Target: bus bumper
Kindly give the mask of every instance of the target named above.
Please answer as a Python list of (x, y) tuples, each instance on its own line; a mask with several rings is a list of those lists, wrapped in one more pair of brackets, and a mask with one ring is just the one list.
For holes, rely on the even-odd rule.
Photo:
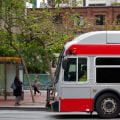
[(59, 101), (55, 101), (55, 102), (51, 104), (51, 110), (58, 112), (59, 112)]

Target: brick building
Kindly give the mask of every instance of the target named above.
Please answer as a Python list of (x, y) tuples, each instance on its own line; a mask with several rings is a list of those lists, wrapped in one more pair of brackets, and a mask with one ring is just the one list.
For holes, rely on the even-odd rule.
[[(68, 12), (72, 14), (76, 13), (78, 14), (77, 18), (79, 18), (79, 22), (76, 22), (76, 20), (72, 20), (74, 21), (70, 22), (69, 27), (73, 28), (71, 27), (78, 25), (82, 26), (82, 27), (81, 31), (77, 31), (76, 33), (78, 34), (87, 32), (91, 31), (106, 30), (120, 30), (120, 6), (110, 6), (106, 7), (86, 7), (72, 8), (72, 10), (69, 8), (62, 8), (59, 15), (51, 16), (55, 18), (53, 20), (52, 18), (53, 24), (56, 24), (62, 26), (62, 24), (64, 24), (63, 20), (64, 21), (65, 21), (64, 17), (62, 16), (64, 16), (66, 12)], [(56, 11), (56, 9), (54, 8), (49, 8), (54, 14)]]

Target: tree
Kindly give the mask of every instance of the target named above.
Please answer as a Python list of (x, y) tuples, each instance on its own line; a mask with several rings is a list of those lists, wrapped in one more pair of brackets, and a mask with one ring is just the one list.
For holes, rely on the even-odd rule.
[[(26, 23), (27, 25), (28, 26), (24, 27), (24, 30), (28, 37), (29, 38), (31, 38), (27, 40), (30, 41), (38, 41), (43, 47), (47, 63), (49, 72), (50, 73), (51, 83), (53, 88), (54, 86), (53, 76), (52, 74), (50, 60), (48, 56), (48, 50), (54, 51), (52, 50), (54, 49), (55, 51), (56, 46), (63, 46), (63, 45), (65, 41), (65, 40), (69, 40), (65, 38), (69, 36), (65, 34), (69, 31), (67, 31), (66, 32), (65, 27), (61, 28), (60, 30), (60, 27), (58, 32), (58, 27), (52, 23), (51, 16), (53, 16), (52, 12), (47, 9), (42, 9), (38, 11), (39, 10), (34, 9), (30, 9), (28, 12), (27, 17), (28, 18)], [(57, 24), (59, 24), (58, 22)]]
[[(27, 13), (25, 11), (24, 0), (20, 0), (19, 2), (14, 0), (10, 0), (9, 4), (8, 5), (6, 1), (3, 1), (1, 2), (2, 6), (0, 12), (1, 10), (1, 19), (3, 24), (1, 24), (1, 35), (4, 36), (4, 41), (0, 41), (4, 43), (2, 44), (8, 44), (13, 47), (21, 58), (22, 58), (23, 64), (25, 67), (25, 71), (27, 76), (28, 74), (27, 69), (22, 55), (21, 53), (22, 47), (27, 48), (22, 51), (22, 52), (28, 49), (25, 45), (29, 43), (34, 42), (35, 44), (35, 41), (39, 42), (44, 50), (45, 56), (47, 63), (48, 68), (50, 75), (52, 86), (54, 87), (53, 77), (51, 69), (50, 60), (48, 53), (54, 51), (58, 51), (59, 47), (61, 49), (66, 41), (69, 41), (72, 37), (73, 39), (74, 31), (82, 27), (78, 27), (70, 28), (69, 26), (70, 24), (73, 20), (73, 14), (69, 12), (69, 11), (65, 13), (63, 17), (61, 18), (61, 8), (56, 8), (56, 10), (54, 13), (49, 9), (42, 9), (38, 10), (33, 8), (28, 10)], [(22, 39), (16, 40), (15, 38), (17, 33), (22, 35)], [(63, 19), (64, 23), (65, 24), (61, 24), (61, 19)], [(27, 78), (29, 79), (28, 75)], [(59, 17), (60, 19), (60, 20), (58, 19)]]
[(119, 6), (120, 4), (119, 2), (115, 1), (114, 3), (113, 1), (111, 5), (114, 6)]
[[(22, 51), (23, 56), (26, 62), (26, 65), (29, 73), (37, 73), (46, 74), (48, 72), (48, 68), (46, 63), (45, 54), (44, 56), (44, 51), (40, 43), (36, 41), (32, 41), (29, 43), (27, 43)], [(52, 59), (53, 57), (52, 53), (48, 51), (49, 57), (49, 59)]]
[(0, 3), (1, 7), (0, 5), (0, 10), (1, 16), (0, 14), (1, 19), (0, 32), (1, 37), (0, 41), (1, 45), (5, 44), (9, 45), (14, 49), (21, 59), (22, 61), (22, 63), (24, 67), (26, 75), (30, 89), (31, 94), (33, 102), (35, 102), (30, 82), (27, 69), (24, 59), (20, 51), (20, 48), (22, 45), (23, 44), (15, 39), (16, 35), (14, 34), (20, 34), (22, 28), (21, 26), (21, 22), (22, 24), (25, 20), (24, 10), (25, 10), (24, 0), (17, 1), (15, 0), (1, 0)]

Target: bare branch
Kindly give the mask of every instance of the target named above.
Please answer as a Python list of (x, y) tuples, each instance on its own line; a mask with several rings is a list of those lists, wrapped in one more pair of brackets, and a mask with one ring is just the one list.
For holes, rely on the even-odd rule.
[(54, 43), (50, 43), (46, 44), (46, 46), (54, 45), (52, 44)]

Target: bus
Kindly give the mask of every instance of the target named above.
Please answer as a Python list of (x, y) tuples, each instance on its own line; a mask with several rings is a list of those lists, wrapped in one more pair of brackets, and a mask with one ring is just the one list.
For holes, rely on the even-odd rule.
[(53, 103), (52, 101), (51, 108), (52, 110), (60, 112), (88, 112), (92, 113), (92, 112), (96, 111), (101, 118), (113, 118), (117, 117), (120, 111), (120, 31), (94, 31), (96, 32), (91, 32), (83, 34), (77, 37), (73, 40), (65, 44), (65, 45), (59, 57), (59, 59), (54, 79), (55, 87), (55, 99)]

